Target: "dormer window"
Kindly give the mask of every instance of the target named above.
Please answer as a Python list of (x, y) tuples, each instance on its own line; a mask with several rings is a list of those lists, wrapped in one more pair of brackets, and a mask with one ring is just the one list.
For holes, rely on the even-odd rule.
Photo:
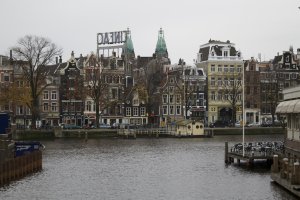
[(211, 55), (214, 56), (214, 52), (212, 52)]
[(224, 57), (228, 57), (228, 51), (224, 51)]

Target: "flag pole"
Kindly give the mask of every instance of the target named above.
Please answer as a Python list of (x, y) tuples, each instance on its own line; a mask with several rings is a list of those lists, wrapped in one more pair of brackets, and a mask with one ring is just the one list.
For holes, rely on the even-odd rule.
[(243, 150), (243, 158), (245, 155), (245, 150), (244, 146), (245, 142), (245, 101), (244, 97), (245, 99), (245, 92), (244, 94), (245, 87), (244, 89), (245, 84), (244, 83), (245, 79), (244, 75), (245, 67), (245, 62), (243, 62), (243, 66), (242, 71), (243, 69), (242, 73), (243, 71), (242, 77), (243, 81), (241, 82), (243, 83), (242, 86), (242, 102), (243, 100), (242, 104), (243, 108), (242, 109), (242, 134), (243, 136), (242, 135), (243, 144), (242, 142), (243, 146), (242, 144)]

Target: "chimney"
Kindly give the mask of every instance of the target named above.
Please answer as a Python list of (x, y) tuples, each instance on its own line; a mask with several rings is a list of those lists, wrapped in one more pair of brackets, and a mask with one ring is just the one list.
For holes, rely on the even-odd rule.
[(12, 50), (10, 50), (10, 60), (9, 58), (10, 64), (13, 64), (13, 59)]
[(62, 56), (59, 56), (59, 62), (61, 65), (62, 61)]
[(58, 57), (56, 57), (56, 64), (58, 64)]
[(297, 51), (297, 57), (295, 58), (300, 59), (300, 48), (298, 48)]

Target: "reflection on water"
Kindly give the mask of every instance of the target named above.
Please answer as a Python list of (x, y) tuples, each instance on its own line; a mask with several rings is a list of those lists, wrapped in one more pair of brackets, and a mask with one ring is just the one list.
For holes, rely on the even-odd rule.
[[(173, 199), (183, 200), (194, 199), (239, 199), (246, 200), (251, 199), (276, 200), (287, 199), (291, 200), (297, 199), (275, 184), (271, 183), (269, 170), (261, 169), (249, 170), (233, 165), (225, 166), (224, 161), (224, 142), (229, 141), (233, 143), (241, 140), (241, 136), (217, 136), (213, 138), (183, 139), (171, 139), (161, 138), (128, 140), (118, 139), (101, 139), (84, 141), (79, 139), (67, 140), (44, 141), (46, 148), (43, 155), (43, 171), (15, 182), (8, 186), (0, 189), (0, 195), (1, 199), (78, 199)], [(274, 141), (283, 140), (281, 135), (273, 136), (252, 136), (246, 137), (246, 141)]]

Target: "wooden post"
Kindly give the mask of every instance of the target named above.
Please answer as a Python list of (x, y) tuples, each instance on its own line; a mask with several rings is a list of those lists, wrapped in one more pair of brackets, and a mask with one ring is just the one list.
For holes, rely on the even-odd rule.
[(287, 170), (288, 166), (288, 158), (283, 158), (282, 161), (282, 165), (281, 170), (282, 168), (281, 173), (281, 178), (285, 179), (286, 177), (287, 179), (288, 168)]
[(271, 168), (271, 171), (274, 173), (278, 173), (279, 171), (279, 165), (278, 161), (279, 163), (278, 156), (279, 155), (274, 155), (273, 158), (273, 164)]
[(293, 173), (292, 177), (291, 184), (299, 185), (300, 183), (300, 167), (299, 162), (295, 162), (293, 167), (294, 167), (293, 171), (292, 175)]
[(4, 168), (3, 163), (0, 163), (0, 186), (4, 185)]
[(85, 141), (89, 140), (88, 139), (88, 134), (89, 133), (85, 132)]
[(228, 164), (230, 163), (228, 157), (228, 142), (225, 142), (225, 163)]

